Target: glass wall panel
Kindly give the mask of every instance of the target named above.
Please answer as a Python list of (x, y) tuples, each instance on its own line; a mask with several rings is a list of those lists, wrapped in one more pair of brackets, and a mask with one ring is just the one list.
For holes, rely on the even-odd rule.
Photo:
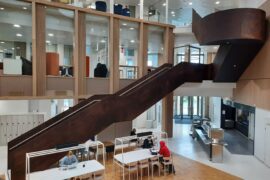
[(137, 58), (138, 60), (139, 42), (139, 24), (134, 22), (120, 21), (120, 51), (119, 66), (120, 78), (125, 79), (136, 79), (137, 77), (138, 67)]
[(167, 3), (166, 5), (166, 0), (159, 0), (149, 1), (145, 0), (144, 3), (144, 19), (147, 20), (156, 22), (165, 23), (166, 21), (166, 9)]
[(32, 62), (31, 64), (32, 56), (32, 14), (31, 16), (32, 10), (31, 3), (28, 3), (16, 1), (12, 1), (0, 0), (0, 63), (4, 63), (4, 68), (2, 73), (7, 74), (28, 75), (32, 75)]
[(130, 1), (122, 0), (114, 0), (114, 13), (117, 14), (130, 17), (139, 18), (140, 16), (140, 0), (134, 0)]
[[(69, 10), (47, 7), (46, 10), (46, 54), (47, 67), (47, 70), (49, 69), (49, 72), (47, 71), (47, 75), (60, 76), (65, 76), (69, 77), (73, 76), (73, 58), (74, 58), (73, 54), (74, 20), (74, 12)], [(54, 68), (55, 66), (59, 67), (58, 72), (50, 70), (50, 68)]]
[(163, 28), (156, 26), (149, 26), (148, 35), (148, 60), (147, 64), (149, 69), (153, 69), (162, 65), (164, 61), (163, 57), (164, 51), (164, 28)]
[(99, 0), (99, 2), (94, 0), (46, 0), (49, 1), (56, 2), (66, 4), (83, 8), (86, 8), (95, 9), (99, 11), (108, 12), (110, 11), (110, 0)]
[[(108, 74), (109, 65), (108, 56), (109, 34), (109, 19), (105, 17), (97, 16), (95, 16), (87, 14), (86, 17), (86, 64), (89, 67), (85, 67), (90, 71), (86, 70), (86, 76), (89, 77), (108, 77), (109, 72)], [(105, 66), (107, 70), (103, 70), (105, 69)]]

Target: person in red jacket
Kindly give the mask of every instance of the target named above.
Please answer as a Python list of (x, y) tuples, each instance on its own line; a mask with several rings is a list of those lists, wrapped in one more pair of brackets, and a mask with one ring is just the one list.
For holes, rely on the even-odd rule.
[(159, 154), (163, 157), (170, 157), (170, 152), (164, 141), (160, 141), (160, 147)]
[[(171, 157), (171, 154), (169, 150), (164, 141), (160, 141), (160, 147), (159, 154), (161, 155), (160, 159), (159, 159), (162, 164), (163, 164), (164, 160), (163, 158), (166, 157)], [(167, 171), (172, 172), (175, 174), (175, 170), (173, 165), (171, 165), (173, 164), (169, 165), (169, 170)]]

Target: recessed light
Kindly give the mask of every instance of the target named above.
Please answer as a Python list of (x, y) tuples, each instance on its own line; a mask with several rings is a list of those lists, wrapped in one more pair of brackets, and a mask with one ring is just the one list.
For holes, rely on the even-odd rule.
[(55, 35), (53, 33), (49, 33), (48, 36), (53, 37)]
[(175, 12), (173, 11), (171, 11), (171, 14), (175, 14)]
[(1, 44), (2, 44), (6, 43), (2, 41)]
[(152, 15), (152, 12), (149, 12), (149, 15)]
[(135, 43), (135, 40), (130, 40), (130, 43)]
[(233, 67), (236, 68), (238, 66), (234, 64)]
[(121, 24), (124, 26), (127, 26), (127, 24), (125, 23)]
[(0, 10), (4, 10), (5, 8), (4, 7), (0, 7)]
[(102, 39), (104, 40), (99, 41), (102, 43), (106, 43), (106, 40)]
[(216, 1), (215, 4), (218, 4), (216, 5), (220, 4), (220, 1)]
[(20, 49), (20, 47), (16, 47), (16, 49)]
[(172, 14), (173, 17), (175, 17), (175, 14)]
[(192, 5), (194, 3), (190, 2), (189, 1), (189, 5)]
[(163, 3), (163, 6), (166, 6), (166, 3)]
[(27, 10), (27, 7), (24, 7), (21, 9), (26, 10)]
[(128, 28), (131, 30), (134, 30), (134, 28), (132, 27)]
[(13, 51), (15, 48), (12, 48)]
[(15, 35), (18, 37), (22, 37), (22, 34), (18, 33)]
[(22, 27), (18, 24), (17, 24), (12, 25), (17, 28), (18, 28)]
[(46, 40), (46, 43), (48, 44), (52, 43), (48, 40)]

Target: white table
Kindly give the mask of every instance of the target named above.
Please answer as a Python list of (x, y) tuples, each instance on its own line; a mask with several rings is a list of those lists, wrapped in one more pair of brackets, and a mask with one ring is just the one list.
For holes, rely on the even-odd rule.
[[(100, 171), (104, 171), (105, 168), (104, 167), (102, 164), (95, 160), (89, 160), (91, 161), (86, 161), (78, 163), (76, 167), (77, 168), (65, 170), (60, 170), (60, 168), (55, 168), (42, 171), (41, 171), (30, 173), (29, 178), (31, 180), (62, 180), (78, 176), (86, 174), (93, 173)], [(85, 164), (85, 167), (82, 166)]]
[(156, 155), (152, 155), (150, 151), (150, 149), (139, 149), (141, 150), (137, 150), (125, 153), (118, 154), (114, 156), (114, 159), (120, 163), (123, 164), (127, 164), (140, 161), (143, 160), (152, 158), (158, 156)]

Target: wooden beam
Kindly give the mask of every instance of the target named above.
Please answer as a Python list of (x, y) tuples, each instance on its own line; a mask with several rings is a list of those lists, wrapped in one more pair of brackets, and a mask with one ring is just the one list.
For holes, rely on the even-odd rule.
[(86, 74), (86, 30), (85, 13), (77, 11), (75, 11), (75, 36), (74, 59), (74, 66), (75, 82), (75, 88), (74, 86), (75, 92), (75, 97), (78, 97), (82, 95), (85, 95), (86, 91), (86, 78), (85, 80)]
[(147, 69), (148, 51), (148, 25), (143, 23), (140, 23), (140, 27), (139, 40), (140, 40), (139, 47), (139, 57), (138, 61), (139, 71), (138, 73), (139, 77), (140, 78), (147, 74)]
[(166, 132), (167, 132), (169, 138), (173, 136), (173, 92), (163, 98), (162, 103), (162, 130)]
[(110, 57), (112, 57), (112, 59), (110, 59), (110, 93), (114, 93), (119, 90), (119, 64), (120, 50), (119, 45), (120, 45), (119, 41), (120, 41), (119, 35), (120, 27), (119, 19), (113, 18), (111, 16), (110, 21), (110, 49)]
[(33, 26), (32, 39), (33, 43), (32, 47), (33, 57), (33, 95), (38, 96), (44, 96), (46, 93), (46, 50), (45, 43), (46, 39), (45, 38), (46, 26), (45, 21), (46, 23), (46, 13), (45, 9), (43, 5), (33, 3), (33, 10), (32, 11), (34, 15), (33, 18)]

